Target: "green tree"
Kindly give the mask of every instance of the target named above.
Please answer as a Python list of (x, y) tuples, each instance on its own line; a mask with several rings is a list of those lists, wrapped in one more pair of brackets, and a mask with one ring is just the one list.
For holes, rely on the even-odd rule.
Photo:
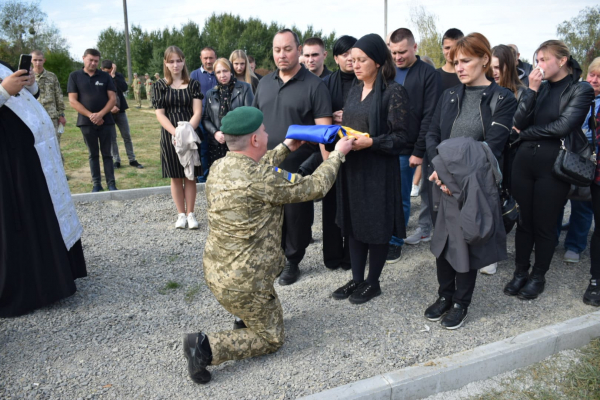
[(600, 47), (599, 43), (600, 35), (600, 5), (592, 7), (587, 7), (579, 12), (578, 16), (562, 23), (557, 26), (557, 34), (565, 43), (569, 48), (572, 55), (581, 64), (583, 71), (583, 77), (587, 76), (587, 70), (589, 65), (594, 58), (600, 56)]
[(79, 68), (78, 64), (73, 61), (69, 55), (62, 52), (55, 52), (47, 51), (44, 55), (46, 61), (44, 65), (44, 68), (56, 74), (62, 89), (64, 95), (67, 95), (67, 84), (70, 73)]
[(134, 73), (137, 73), (142, 76), (148, 71), (153, 55), (153, 45), (151, 41), (150, 36), (147, 32), (142, 30), (141, 26), (137, 25), (133, 25), (130, 33), (132, 68)]
[(118, 71), (127, 77), (128, 75), (126, 50), (124, 33), (113, 28), (109, 27), (100, 33), (97, 43), (97, 48), (100, 52), (102, 56), (102, 59), (107, 59), (113, 61), (117, 66)]
[(443, 34), (438, 31), (436, 25), (438, 21), (437, 15), (433, 13), (429, 13), (424, 6), (410, 7), (410, 17), (411, 23), (415, 26), (419, 38), (418, 47), (418, 53), (422, 56), (427, 56), (431, 58), (436, 66), (437, 67), (441, 67), (445, 62), (441, 46)]
[(13, 65), (18, 64), (19, 54), (28, 53), (36, 49), (46, 52), (51, 51), (55, 53), (59, 52), (68, 54), (68, 50), (67, 41), (60, 36), (60, 32), (52, 23), (47, 20), (47, 16), (41, 9), (38, 2), (27, 3), (19, 0), (9, 0), (0, 4), (0, 57), (5, 61)]

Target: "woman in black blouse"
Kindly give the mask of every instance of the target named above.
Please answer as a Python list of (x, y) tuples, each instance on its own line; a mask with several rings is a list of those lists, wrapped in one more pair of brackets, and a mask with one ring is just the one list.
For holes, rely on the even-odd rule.
[[(514, 128), (519, 134), (520, 145), (512, 167), (512, 193), (519, 206), (520, 215), (515, 238), (515, 270), (513, 279), (505, 286), (504, 293), (512, 296), (517, 295), (521, 299), (535, 299), (543, 292), (545, 285), (545, 275), (549, 268), (557, 244), (556, 223), (570, 188), (570, 184), (554, 177), (551, 171), (561, 146), (561, 139), (574, 144), (583, 138), (583, 146), (588, 144), (581, 128), (594, 97), (594, 91), (588, 82), (579, 82), (581, 71), (576, 61), (572, 59), (568, 48), (562, 41), (550, 40), (541, 44), (534, 54), (537, 66), (529, 75), (529, 88), (522, 94), (514, 119)], [(535, 245), (535, 262), (529, 275), (530, 257)]]
[[(182, 51), (177, 46), (169, 46), (164, 53), (164, 78), (156, 82), (153, 86), (152, 102), (155, 109), (157, 118), (162, 127), (160, 145), (162, 170), (163, 178), (171, 178), (171, 193), (177, 209), (178, 217), (175, 227), (182, 229), (188, 225), (189, 229), (198, 229), (198, 223), (193, 213), (196, 196), (196, 182), (185, 177), (184, 169), (180, 162), (172, 141), (178, 122), (183, 121), (189, 121), (193, 128), (197, 129), (201, 119), (202, 109), (202, 95), (199, 82), (190, 78), (185, 62), (185, 58)], [(201, 167), (195, 167), (194, 176), (201, 176)]]
[[(379, 35), (369, 34), (358, 40), (352, 49), (353, 70), (359, 82), (350, 89), (344, 107), (342, 124), (361, 132), (368, 132), (370, 137), (360, 136), (353, 143), (353, 151), (346, 156), (346, 162), (342, 165), (336, 182), (338, 204), (336, 221), (344, 235), (348, 236), (353, 279), (333, 292), (333, 299), (348, 299), (355, 304), (364, 303), (381, 294), (379, 280), (386, 258), (390, 236), (405, 237), (405, 226), (402, 207), (399, 156), (401, 150), (406, 144), (408, 117), (409, 113), (408, 96), (404, 88), (394, 81), (396, 69), (386, 44)], [(364, 277), (367, 255), (369, 256), (369, 273), (366, 281)]]

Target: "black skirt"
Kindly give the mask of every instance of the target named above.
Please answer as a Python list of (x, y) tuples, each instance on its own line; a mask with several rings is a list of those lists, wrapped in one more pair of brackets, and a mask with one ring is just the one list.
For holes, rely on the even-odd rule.
[(8, 107), (4, 106), (0, 108), (0, 318), (19, 316), (69, 296), (76, 292), (75, 279), (87, 276), (86, 265), (80, 240), (69, 251), (65, 246), (40, 161), (34, 146), (34, 137), (29, 129)]

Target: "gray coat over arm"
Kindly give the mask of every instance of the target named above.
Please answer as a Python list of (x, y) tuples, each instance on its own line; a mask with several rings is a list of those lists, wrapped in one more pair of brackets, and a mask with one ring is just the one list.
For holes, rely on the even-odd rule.
[(444, 257), (458, 273), (464, 273), (474, 269), (480, 269), (493, 263), (507, 259), (505, 228), (502, 221), (501, 206), (497, 183), (502, 179), (497, 161), (487, 144), (465, 137), (459, 137), (446, 140), (437, 147), (438, 154), (432, 161), (440, 179), (448, 188), (453, 195), (445, 195), (438, 186), (433, 187), (433, 202), (439, 204), (435, 233), (431, 243), (431, 251), (437, 257)]

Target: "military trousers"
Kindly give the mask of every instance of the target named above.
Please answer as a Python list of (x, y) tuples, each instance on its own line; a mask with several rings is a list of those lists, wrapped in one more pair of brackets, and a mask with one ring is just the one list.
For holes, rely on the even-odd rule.
[(217, 365), (230, 360), (238, 360), (272, 353), (278, 350), (284, 343), (284, 335), (283, 312), (279, 299), (273, 287), (265, 291), (251, 292), (242, 292), (223, 289), (207, 282), (209, 288), (223, 307), (230, 313), (243, 320), (247, 328), (243, 329), (230, 330), (207, 334), (212, 352), (212, 360), (211, 365)]
[(141, 102), (141, 95), (140, 91), (134, 91), (134, 96), (136, 103), (138, 107), (141, 107), (142, 103)]

